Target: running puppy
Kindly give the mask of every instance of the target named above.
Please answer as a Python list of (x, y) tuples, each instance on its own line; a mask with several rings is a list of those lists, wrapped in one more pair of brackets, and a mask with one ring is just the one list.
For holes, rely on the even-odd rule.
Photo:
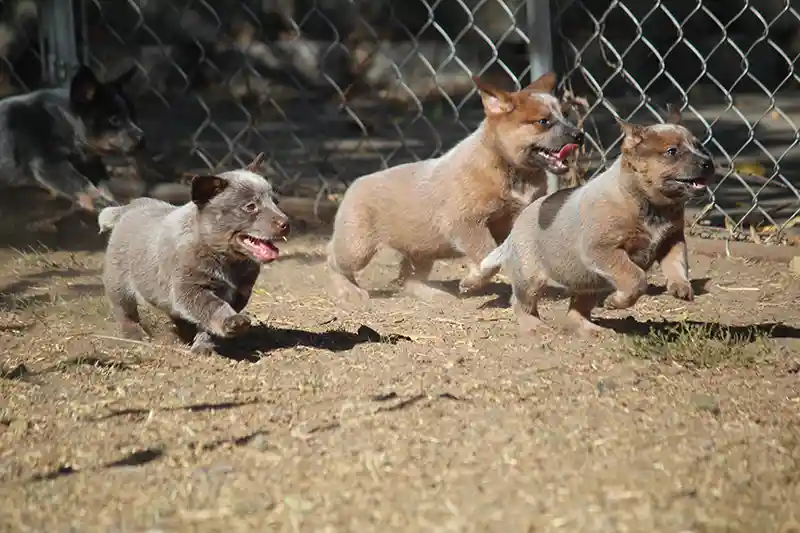
[(693, 293), (689, 278), (684, 230), (684, 205), (689, 199), (706, 191), (706, 183), (714, 175), (714, 164), (709, 154), (680, 122), (679, 114), (672, 109), (667, 123), (648, 126), (620, 123), (624, 134), (620, 157), (603, 173), (580, 187), (560, 190), (533, 203), (520, 214), (507, 240), (492, 252), (481, 264), (482, 275), (489, 280), (503, 266), (512, 283), (512, 308), (523, 330), (531, 331), (542, 325), (536, 306), (541, 293), (547, 284), (568, 289), (572, 294), (568, 314), (570, 321), (584, 333), (604, 329), (590, 321), (590, 313), (603, 297), (611, 294), (607, 302), (610, 307), (621, 309), (633, 306), (647, 288), (646, 271), (658, 261), (666, 278), (668, 292), (677, 298), (692, 301)]
[(214, 175), (194, 177), (191, 186), (192, 201), (180, 207), (150, 198), (139, 198), (124, 206), (103, 208), (98, 218), (101, 233), (111, 229), (102, 279), (112, 312), (126, 338), (141, 339), (147, 335), (140, 323), (138, 303), (145, 302), (168, 314), (178, 327), (194, 333), (192, 352), (207, 353), (213, 351), (213, 337), (233, 337), (250, 327), (250, 319), (241, 313), (249, 300), (261, 266), (276, 259), (279, 253), (272, 240), (289, 234), (288, 218), (275, 204), (271, 185), (256, 172), (263, 158), (262, 153), (247, 168)]
[(519, 92), (505, 92), (475, 79), (483, 104), (485, 119), (476, 131), (438, 158), (400, 165), (359, 178), (349, 187), (335, 216), (333, 234), (327, 249), (329, 267), (336, 295), (366, 301), (369, 293), (356, 284), (355, 274), (366, 267), (381, 246), (393, 249), (403, 256), (398, 282), (413, 294), (425, 299), (448, 294), (425, 283), (435, 260), (466, 256), (470, 262), (470, 273), (459, 283), (462, 293), (486, 285), (478, 275), (478, 263), (507, 236), (515, 218), (527, 204), (546, 193), (546, 171), (561, 175), (569, 169), (563, 160), (583, 142), (583, 133), (565, 119), (560, 101), (551, 94), (556, 84), (555, 74), (547, 73)]

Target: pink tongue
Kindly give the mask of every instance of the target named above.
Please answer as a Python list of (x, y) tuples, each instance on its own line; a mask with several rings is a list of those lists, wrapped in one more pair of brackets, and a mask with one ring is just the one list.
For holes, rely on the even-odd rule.
[(269, 262), (273, 261), (278, 258), (279, 254), (279, 250), (271, 243), (263, 241), (259, 241), (258, 243), (253, 246), (253, 251), (257, 258), (263, 262)]
[(574, 150), (579, 147), (575, 144), (568, 144), (563, 146), (557, 155), (557, 158), (562, 161)]

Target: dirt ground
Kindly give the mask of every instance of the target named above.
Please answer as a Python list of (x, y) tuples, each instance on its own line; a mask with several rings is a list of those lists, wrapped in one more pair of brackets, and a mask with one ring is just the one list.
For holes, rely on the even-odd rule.
[[(75, 532), (305, 531), (612, 532), (800, 532), (800, 281), (781, 264), (691, 255), (692, 273), (698, 298), (691, 304), (662, 295), (663, 279), (654, 272), (652, 292), (631, 311), (597, 312), (617, 333), (593, 340), (576, 339), (555, 328), (530, 338), (519, 335), (507, 305), (508, 287), (500, 278), (487, 294), (435, 305), (384, 290), (398, 271), (392, 255), (383, 253), (362, 277), (375, 296), (368, 309), (340, 308), (327, 292), (322, 236), (296, 236), (282, 247), (283, 257), (264, 271), (248, 310), (260, 323), (243, 341), (222, 347), (223, 356), (192, 356), (177, 342), (162, 316), (145, 315), (156, 336), (152, 344), (122, 343), (109, 316), (100, 285), (101, 242), (0, 250), (0, 502), (0, 531)], [(452, 289), (465, 270), (462, 262), (441, 263), (432, 277)], [(558, 319), (566, 302), (552, 298), (543, 304), (544, 319)]]

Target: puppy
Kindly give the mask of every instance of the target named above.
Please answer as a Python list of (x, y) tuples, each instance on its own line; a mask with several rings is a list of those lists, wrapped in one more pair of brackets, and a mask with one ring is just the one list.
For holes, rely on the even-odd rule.
[(87, 66), (81, 66), (72, 78), (69, 88), (44, 89), (0, 100), (0, 187), (36, 186), (45, 188), (56, 196), (65, 198), (85, 210), (92, 211), (116, 203), (111, 194), (98, 188), (99, 183), (108, 178), (101, 157), (110, 154), (128, 155), (134, 152), (143, 140), (143, 131), (136, 125), (133, 106), (122, 90), (135, 73), (135, 66), (112, 81), (101, 83)]
[(481, 275), (490, 278), (503, 267), (511, 280), (513, 310), (522, 329), (531, 331), (542, 325), (536, 305), (546, 285), (565, 288), (572, 293), (568, 314), (570, 321), (583, 332), (595, 332), (604, 329), (590, 321), (590, 313), (601, 299), (610, 294), (607, 305), (619, 309), (632, 307), (647, 289), (646, 271), (658, 261), (666, 278), (668, 292), (679, 299), (692, 300), (693, 294), (689, 279), (684, 231), (684, 205), (690, 199), (706, 191), (706, 183), (714, 175), (714, 166), (710, 156), (686, 128), (679, 124), (680, 116), (673, 109), (666, 124), (643, 126), (620, 123), (624, 134), (620, 157), (604, 172), (580, 187), (561, 190), (535, 201), (520, 214), (507, 239), (481, 263)]
[(112, 313), (126, 338), (141, 339), (147, 334), (140, 325), (138, 302), (145, 302), (168, 314), (179, 329), (194, 335), (191, 351), (206, 354), (214, 349), (213, 337), (233, 337), (248, 328), (251, 320), (241, 313), (248, 302), (262, 264), (273, 262), (280, 253), (272, 241), (289, 234), (289, 218), (276, 206), (270, 184), (256, 172), (263, 158), (262, 153), (246, 169), (231, 171), (214, 176), (195, 176), (191, 184), (192, 201), (180, 207), (150, 198), (138, 198), (125, 206), (104, 208), (98, 216), (100, 232), (111, 231), (105, 257), (103, 280)]
[(340, 297), (368, 300), (368, 293), (357, 285), (354, 275), (365, 267), (381, 247), (392, 248), (403, 256), (398, 282), (415, 295), (426, 299), (448, 294), (425, 283), (435, 260), (466, 256), (470, 262), (470, 272), (460, 283), (460, 291), (467, 292), (485, 285), (485, 280), (477, 276), (479, 261), (506, 237), (516, 216), (530, 202), (546, 193), (546, 171), (561, 175), (569, 170), (563, 160), (583, 142), (583, 133), (566, 120), (559, 101), (551, 94), (556, 84), (555, 74), (547, 73), (521, 91), (509, 93), (490, 86), (476, 79), (486, 117), (477, 130), (440, 157), (401, 165), (359, 178), (348, 188), (335, 216), (333, 234), (327, 249), (327, 261), (335, 291)]

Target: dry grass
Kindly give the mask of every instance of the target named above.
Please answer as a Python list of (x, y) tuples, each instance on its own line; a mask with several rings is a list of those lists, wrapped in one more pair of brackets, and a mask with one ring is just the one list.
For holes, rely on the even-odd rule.
[[(601, 320), (622, 333), (589, 342), (553, 329), (534, 337), (521, 337), (507, 308), (492, 294), (435, 305), (380, 292), (367, 308), (342, 308), (327, 295), (320, 240), (306, 237), (287, 244), (283, 259), (264, 271), (248, 310), (258, 322), (251, 333), (212, 357), (194, 356), (178, 343), (163, 317), (147, 312), (146, 323), (156, 335), (152, 343), (131, 343), (118, 338), (99, 285), (100, 253), (39, 248), (0, 252), (5, 279), (0, 280), (0, 493), (0, 531), (158, 532), (313, 531), (607, 532), (614, 531), (737, 533), (792, 531), (800, 492), (800, 434), (797, 429), (800, 361), (800, 284), (776, 265), (692, 257), (694, 277), (701, 280), (693, 304), (675, 300), (657, 290), (628, 312), (599, 311)], [(381, 292), (396, 275), (397, 263), (381, 257), (363, 276), (367, 287)], [(465, 266), (456, 262), (438, 266), (435, 279), (458, 280)], [(543, 301), (542, 311), (548, 321), (564, 313), (565, 301)], [(508, 286), (498, 282), (493, 289), (507, 296)]]

